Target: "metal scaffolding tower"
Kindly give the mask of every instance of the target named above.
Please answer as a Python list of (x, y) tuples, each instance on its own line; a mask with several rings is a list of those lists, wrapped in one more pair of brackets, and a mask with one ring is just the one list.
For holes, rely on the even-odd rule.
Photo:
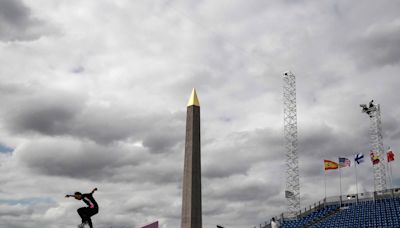
[(296, 82), (295, 75), (291, 72), (283, 72), (283, 92), (284, 114), (284, 132), (286, 152), (286, 182), (285, 197), (287, 200), (288, 212), (290, 216), (295, 216), (299, 213), (300, 207), (300, 192), (299, 169), (299, 165), (297, 151), (298, 142), (297, 125), (296, 91)]
[(364, 104), (360, 105), (362, 108), (362, 112), (367, 114), (370, 119), (370, 131), (369, 129), (370, 136), (370, 140), (372, 148), (371, 149), (370, 155), (372, 159), (379, 159), (379, 163), (373, 165), (374, 173), (374, 190), (377, 191), (387, 190), (386, 174), (385, 153), (383, 144), (382, 129), (381, 121), (380, 104), (374, 104), (373, 99), (368, 105)]

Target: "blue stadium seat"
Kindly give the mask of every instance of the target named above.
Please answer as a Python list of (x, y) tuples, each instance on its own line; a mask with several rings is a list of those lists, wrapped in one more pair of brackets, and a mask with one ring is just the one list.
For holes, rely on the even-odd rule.
[(347, 209), (342, 209), (329, 217), (325, 218), (327, 215), (338, 209), (339, 205), (331, 205), (312, 212), (295, 220), (284, 220), (282, 224), (282, 228), (296, 228), (314, 223), (313, 227), (321, 228), (330, 227), (400, 227), (400, 198), (392, 198), (386, 199), (373, 200), (350, 204)]
[(314, 226), (315, 227), (400, 227), (400, 201), (399, 197), (394, 199), (383, 199), (374, 201), (372, 200), (350, 205), (348, 209), (341, 210), (340, 212), (327, 219), (324, 220)]

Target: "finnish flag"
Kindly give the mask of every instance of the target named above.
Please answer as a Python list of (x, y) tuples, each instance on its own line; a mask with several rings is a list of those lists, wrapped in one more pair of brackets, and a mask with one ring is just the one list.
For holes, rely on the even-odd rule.
[(364, 155), (361, 153), (355, 155), (355, 159), (354, 159), (357, 164), (359, 164), (363, 162), (364, 162)]

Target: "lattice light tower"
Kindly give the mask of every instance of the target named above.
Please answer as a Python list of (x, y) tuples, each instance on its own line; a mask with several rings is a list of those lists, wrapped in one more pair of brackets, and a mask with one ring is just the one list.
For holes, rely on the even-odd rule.
[(371, 147), (372, 145), (371, 152), (376, 153), (379, 157), (379, 164), (373, 165), (374, 173), (374, 187), (375, 191), (380, 191), (388, 189), (387, 188), (386, 175), (386, 168), (385, 170), (386, 165), (385, 158), (386, 155), (384, 151), (381, 120), (380, 105), (378, 104), (374, 104), (374, 100), (371, 100), (367, 107), (366, 103), (359, 106), (362, 107), (362, 112), (367, 114), (370, 119), (370, 130), (369, 128)]
[(284, 113), (284, 132), (286, 152), (286, 182), (285, 197), (287, 201), (288, 211), (289, 215), (293, 216), (297, 215), (300, 209), (300, 192), (299, 169), (299, 165), (297, 151), (298, 142), (297, 123), (296, 93), (296, 81), (295, 76), (292, 72), (288, 71), (283, 73), (283, 91)]

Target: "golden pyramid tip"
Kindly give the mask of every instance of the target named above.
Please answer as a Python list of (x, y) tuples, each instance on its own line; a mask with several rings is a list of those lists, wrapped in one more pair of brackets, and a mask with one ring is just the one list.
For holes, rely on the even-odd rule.
[(196, 90), (197, 89), (193, 88), (191, 95), (189, 99), (188, 106), (187, 104), (188, 108), (190, 106), (198, 106), (200, 107), (199, 101), (197, 95)]

